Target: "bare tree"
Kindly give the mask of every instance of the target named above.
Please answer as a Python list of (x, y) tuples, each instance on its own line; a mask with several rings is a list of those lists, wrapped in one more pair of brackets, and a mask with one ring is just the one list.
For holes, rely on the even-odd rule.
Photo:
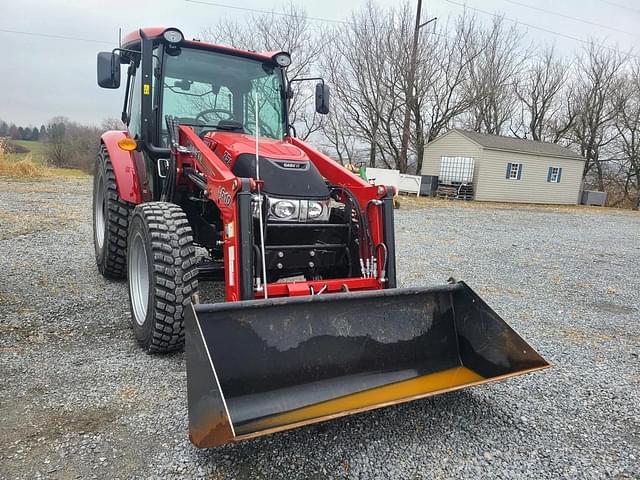
[(342, 119), (343, 127), (352, 131), (359, 141), (366, 145), (368, 152), (368, 165), (374, 168), (379, 157), (378, 139), (387, 100), (384, 79), (387, 59), (385, 42), (386, 12), (371, 2), (353, 14), (349, 23), (344, 28), (335, 28), (330, 35), (331, 41), (327, 46), (322, 62), (323, 70), (332, 86), (334, 95), (334, 108), (338, 103), (343, 113)]
[(516, 95), (521, 103), (524, 114), (522, 123), (525, 138), (530, 136), (533, 140), (550, 140), (549, 122), (560, 114), (563, 105), (559, 97), (567, 78), (568, 66), (557, 57), (554, 47), (547, 47), (534, 57), (522, 74), (520, 81), (516, 83), (515, 88)]
[(576, 60), (577, 68), (576, 78), (572, 90), (572, 100), (576, 118), (569, 133), (579, 149), (582, 156), (586, 159), (583, 175), (594, 174), (597, 188), (604, 189), (603, 165), (607, 160), (603, 155), (603, 150), (609, 146), (619, 134), (613, 126), (613, 121), (618, 114), (616, 102), (612, 100), (616, 91), (621, 85), (621, 71), (628, 57), (617, 51), (592, 42), (586, 46)]
[(433, 140), (453, 124), (454, 120), (469, 109), (479, 99), (473, 96), (471, 91), (465, 88), (469, 81), (470, 66), (481, 52), (475, 37), (477, 18), (464, 13), (455, 19), (452, 35), (448, 35), (449, 29), (448, 25), (433, 32), (426, 32), (421, 45), (416, 84), (417, 101), (413, 111), (413, 118), (415, 126), (415, 135), (413, 141), (416, 158), (416, 173), (421, 174), (425, 143)]
[(523, 67), (526, 58), (526, 54), (522, 46), (522, 34), (515, 25), (507, 27), (502, 17), (495, 17), (489, 27), (477, 27), (475, 35), (479, 44), (478, 48), (480, 52), (470, 64), (468, 88), (468, 95), (475, 99), (468, 114), (467, 127), (477, 131), (493, 134), (501, 134), (506, 133), (506, 127), (511, 122), (517, 100), (515, 92), (515, 85)]
[(614, 100), (617, 113), (614, 123), (617, 134), (615, 145), (618, 155), (616, 162), (620, 168), (618, 174), (614, 176), (620, 181), (620, 189), (623, 193), (625, 200), (631, 202), (636, 209), (640, 208), (640, 60), (636, 59), (630, 71), (625, 74), (615, 92)]
[(382, 82), (385, 101), (383, 107), (378, 134), (376, 141), (382, 160), (385, 164), (392, 164), (402, 173), (407, 172), (410, 160), (403, 148), (404, 120), (406, 111), (414, 106), (415, 102), (411, 103), (409, 98), (416, 98), (410, 93), (415, 87), (415, 76), (411, 74), (413, 32), (415, 19), (410, 4), (406, 3), (401, 6), (388, 10), (386, 18), (383, 51), (384, 64)]
[[(313, 76), (326, 40), (326, 32), (320, 27), (310, 21), (303, 6), (290, 1), (284, 5), (283, 15), (274, 12), (248, 16), (242, 23), (228, 18), (221, 19), (217, 24), (206, 27), (201, 33), (203, 39), (214, 42), (227, 44), (237, 48), (261, 51), (286, 51), (291, 54), (292, 64), (287, 71), (287, 76), (290, 80)], [(322, 117), (316, 114), (311, 104), (313, 93), (308, 87), (299, 83), (293, 83), (293, 94), (289, 106), (290, 123), (295, 126), (298, 136), (305, 139), (320, 129)]]
[(359, 139), (350, 127), (349, 120), (342, 103), (338, 102), (334, 102), (332, 109), (326, 120), (322, 125), (322, 131), (325, 145), (331, 148), (338, 162), (342, 165), (355, 163), (357, 160)]
[(105, 118), (101, 124), (101, 129), (106, 131), (109, 130), (126, 130), (126, 126), (120, 119), (116, 118)]
[(58, 167), (67, 167), (78, 168), (88, 172), (92, 171), (95, 161), (95, 157), (98, 147), (101, 130), (95, 127), (80, 124), (71, 121), (65, 117), (58, 116), (51, 119), (46, 127), (47, 133), (46, 138), (45, 157), (50, 165)]

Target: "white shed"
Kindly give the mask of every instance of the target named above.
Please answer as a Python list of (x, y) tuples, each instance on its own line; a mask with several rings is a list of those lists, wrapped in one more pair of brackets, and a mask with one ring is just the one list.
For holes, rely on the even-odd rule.
[(423, 163), (422, 174), (439, 176), (439, 183), (444, 186), (461, 186), (473, 192), (473, 198), (482, 201), (517, 202), (553, 204), (579, 204), (585, 158), (568, 149), (556, 144), (453, 129), (426, 145)]

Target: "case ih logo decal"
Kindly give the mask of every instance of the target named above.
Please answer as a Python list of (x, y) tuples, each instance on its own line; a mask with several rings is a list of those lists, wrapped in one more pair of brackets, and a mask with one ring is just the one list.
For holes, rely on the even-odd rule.
[(280, 167), (288, 169), (304, 169), (306, 168), (306, 164), (302, 163), (288, 162), (276, 162)]
[(227, 151), (225, 151), (222, 157), (223, 160), (225, 164), (229, 165), (231, 162), (232, 158), (229, 152)]
[(231, 203), (231, 197), (224, 187), (220, 186), (218, 189), (218, 196), (221, 202), (223, 202), (228, 207)]

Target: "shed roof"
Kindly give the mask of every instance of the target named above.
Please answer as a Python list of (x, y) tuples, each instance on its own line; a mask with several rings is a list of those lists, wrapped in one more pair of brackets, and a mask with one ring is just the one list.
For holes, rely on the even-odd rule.
[(575, 152), (565, 147), (552, 143), (517, 138), (483, 133), (459, 129), (452, 129), (456, 132), (485, 148), (493, 150), (499, 150), (512, 151), (531, 154), (560, 157), (584, 161), (583, 157)]

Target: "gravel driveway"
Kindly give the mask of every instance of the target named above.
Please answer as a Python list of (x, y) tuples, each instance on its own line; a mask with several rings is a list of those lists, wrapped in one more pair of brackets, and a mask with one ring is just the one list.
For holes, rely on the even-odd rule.
[(523, 377), (370, 412), (212, 450), (198, 451), (188, 441), (185, 364), (184, 355), (148, 356), (138, 348), (129, 325), (126, 284), (104, 281), (95, 268), (91, 232), (91, 181), (54, 179), (45, 183), (0, 182), (0, 478), (18, 478), (356, 478), (640, 478), (640, 213), (568, 208), (509, 208), (438, 202), (409, 206), (406, 200), (396, 217), (399, 280), (402, 287), (442, 283), (450, 276), (465, 280), (555, 367)]

